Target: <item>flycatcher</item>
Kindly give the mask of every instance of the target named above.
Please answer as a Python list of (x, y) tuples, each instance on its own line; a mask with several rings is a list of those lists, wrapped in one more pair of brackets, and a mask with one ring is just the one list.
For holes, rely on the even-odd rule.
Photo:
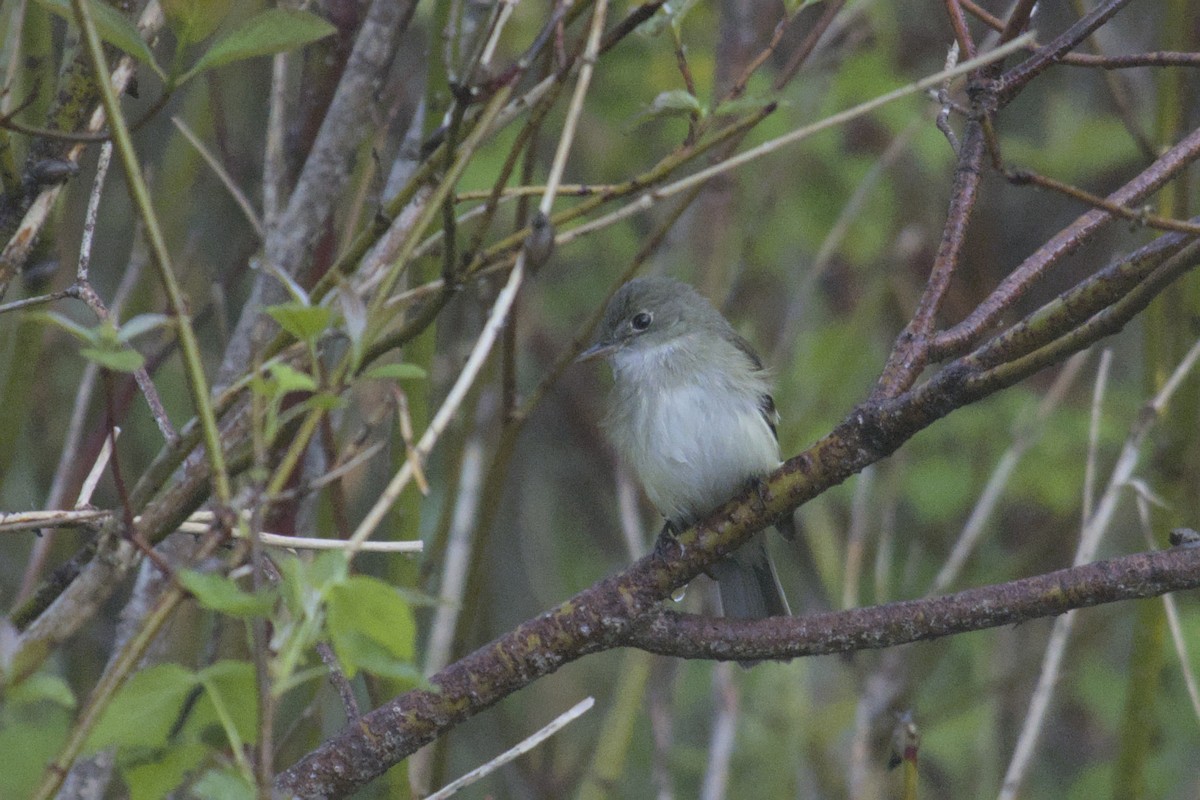
[[(595, 341), (578, 359), (607, 356), (616, 380), (605, 425), (621, 459), (633, 470), (652, 503), (676, 531), (684, 528), (781, 464), (775, 427), (778, 417), (771, 394), (768, 374), (751, 346), (708, 301), (688, 285), (664, 278), (637, 278), (622, 286), (609, 303)], [(791, 613), (760, 532), (734, 553), (713, 565), (725, 616), (737, 618), (760, 618)]]

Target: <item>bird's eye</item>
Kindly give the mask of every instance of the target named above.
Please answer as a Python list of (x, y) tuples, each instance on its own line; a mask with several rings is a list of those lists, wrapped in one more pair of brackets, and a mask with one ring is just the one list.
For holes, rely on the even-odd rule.
[(653, 317), (651, 313), (646, 311), (642, 311), (634, 315), (631, 320), (631, 326), (636, 331), (644, 331), (649, 327), (652, 321)]

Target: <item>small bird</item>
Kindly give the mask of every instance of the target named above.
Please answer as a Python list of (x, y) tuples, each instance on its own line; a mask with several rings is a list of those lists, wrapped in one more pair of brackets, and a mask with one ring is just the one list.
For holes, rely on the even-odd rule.
[[(615, 382), (605, 426), (622, 461), (633, 470), (651, 502), (666, 519), (669, 529), (682, 530), (781, 463), (776, 432), (777, 413), (770, 392), (769, 376), (751, 346), (710, 303), (690, 286), (668, 278), (637, 278), (623, 285), (609, 302), (594, 343), (578, 357), (580, 361), (605, 355), (611, 364)], [(791, 614), (761, 532), (732, 554), (712, 566), (725, 616), (748, 619)]]

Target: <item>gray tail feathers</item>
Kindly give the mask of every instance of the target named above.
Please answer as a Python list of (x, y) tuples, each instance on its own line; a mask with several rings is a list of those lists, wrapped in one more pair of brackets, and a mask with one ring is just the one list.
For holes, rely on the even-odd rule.
[[(724, 615), (731, 618), (752, 619), (790, 615), (790, 609), (780, 583), (773, 563), (766, 549), (761, 533), (734, 553), (711, 566), (717, 580)], [(759, 661), (739, 661), (740, 666), (749, 667), (755, 665)]]
[(713, 565), (712, 570), (718, 582), (724, 616), (733, 618), (752, 619), (791, 614), (790, 610), (782, 589), (773, 563), (759, 534), (734, 553)]

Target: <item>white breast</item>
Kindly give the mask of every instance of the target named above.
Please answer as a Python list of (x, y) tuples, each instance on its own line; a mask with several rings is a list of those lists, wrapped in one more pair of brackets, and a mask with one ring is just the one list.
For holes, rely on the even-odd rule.
[(761, 372), (748, 369), (736, 382), (729, 380), (728, 363), (714, 369), (692, 364), (686, 369), (671, 369), (671, 344), (650, 352), (618, 353), (613, 362), (617, 383), (609, 427), (622, 458), (635, 472), (650, 500), (666, 518), (679, 522), (691, 521), (740, 491), (752, 477), (764, 475), (779, 465), (778, 445), (760, 408), (760, 399), (768, 388)]

